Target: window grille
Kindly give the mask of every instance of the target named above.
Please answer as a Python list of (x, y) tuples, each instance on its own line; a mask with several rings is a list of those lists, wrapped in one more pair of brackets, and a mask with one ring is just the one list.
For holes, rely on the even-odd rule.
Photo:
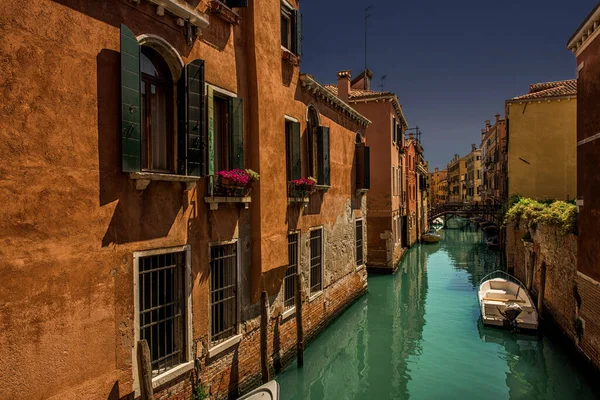
[(363, 265), (364, 261), (363, 260), (364, 253), (363, 252), (363, 220), (357, 220), (356, 223), (356, 260), (357, 266), (359, 266)]
[(322, 237), (323, 231), (321, 227), (320, 229), (311, 230), (310, 237), (310, 293), (311, 295), (322, 290)]
[(224, 341), (237, 334), (237, 327), (238, 323), (237, 312), (237, 249), (236, 242), (232, 244), (219, 245), (210, 247), (211, 287), (211, 344), (215, 345)]
[(286, 310), (295, 307), (295, 297), (296, 275), (298, 271), (298, 241), (299, 233), (292, 233), (288, 235), (288, 264), (284, 281), (284, 307)]
[(155, 376), (164, 372), (185, 361), (186, 348), (185, 287), (185, 252), (175, 252), (139, 258), (139, 303), (140, 339), (147, 341), (150, 350), (152, 374)]

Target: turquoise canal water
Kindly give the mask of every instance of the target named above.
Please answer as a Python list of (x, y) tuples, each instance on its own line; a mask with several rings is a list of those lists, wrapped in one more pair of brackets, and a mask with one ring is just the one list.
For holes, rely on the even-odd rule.
[(487, 249), (480, 232), (473, 228), (441, 230), (442, 240), (439, 244), (413, 246), (406, 255), (395, 275), (369, 276), (369, 293), (356, 302), (322, 333), (305, 351), (305, 364), (301, 370), (293, 364), (276, 378), (280, 385), (281, 399), (508, 399), (594, 399), (600, 392), (590, 386), (590, 380), (583, 377), (563, 348), (562, 343), (545, 335), (540, 336), (520, 335), (491, 328), (483, 328), (478, 324), (479, 314), (476, 298), (477, 283), (487, 273), (502, 267), (499, 252)]

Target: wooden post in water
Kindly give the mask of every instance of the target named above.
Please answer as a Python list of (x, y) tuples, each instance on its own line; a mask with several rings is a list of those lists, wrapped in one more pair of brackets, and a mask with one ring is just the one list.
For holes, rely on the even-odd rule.
[(270, 381), (268, 364), (268, 301), (267, 292), (263, 291), (261, 295), (261, 304), (260, 339), (261, 368), (262, 376), (262, 382), (266, 383)]
[(303, 354), (304, 348), (302, 316), (302, 290), (301, 273), (296, 274), (295, 297), (295, 306), (297, 334), (297, 359), (298, 367), (303, 367)]
[(146, 340), (140, 340), (137, 344), (138, 377), (140, 384), (141, 400), (152, 400), (153, 394), (151, 361), (150, 352), (148, 344)]
[(544, 295), (545, 288), (546, 272), (546, 266), (545, 262), (542, 262), (540, 274), (540, 285), (539, 289), (537, 306), (538, 318), (542, 319), (542, 314)]

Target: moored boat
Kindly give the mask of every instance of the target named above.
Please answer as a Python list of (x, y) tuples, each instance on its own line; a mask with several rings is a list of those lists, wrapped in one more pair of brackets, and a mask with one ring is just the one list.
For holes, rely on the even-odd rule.
[(436, 243), (440, 241), (442, 237), (433, 230), (428, 231), (430, 232), (425, 233), (422, 237), (423, 242), (428, 243)]
[(502, 271), (495, 271), (483, 278), (480, 282), (478, 296), (482, 321), (484, 325), (496, 326), (508, 328), (516, 328), (534, 330), (538, 329), (538, 315), (531, 297), (522, 283), (512, 276)]
[(274, 380), (272, 380), (252, 391), (241, 397), (237, 400), (279, 400), (279, 384)]

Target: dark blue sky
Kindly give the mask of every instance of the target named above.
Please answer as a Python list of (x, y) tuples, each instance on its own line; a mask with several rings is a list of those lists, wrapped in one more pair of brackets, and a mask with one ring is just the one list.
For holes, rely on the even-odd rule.
[(381, 75), (387, 75), (384, 88), (397, 93), (410, 127), (418, 125), (424, 133), (422, 137), (426, 157), (430, 162), (430, 169), (445, 166), (455, 153), (468, 154), (471, 143), (480, 144), (480, 132), (486, 119), (494, 120), (494, 114), (504, 114), (504, 100), (527, 92), (531, 83), (575, 78), (575, 56), (565, 48), (567, 40), (595, 5), (598, 0), (411, 0), (302, 0), (301, 5), (304, 41), (301, 71), (313, 74), (321, 83), (335, 83), (337, 71), (351, 69), (355, 77), (364, 67), (364, 7), (374, 5), (368, 22), (369, 40), (368, 65), (374, 75), (372, 89), (378, 90)]

